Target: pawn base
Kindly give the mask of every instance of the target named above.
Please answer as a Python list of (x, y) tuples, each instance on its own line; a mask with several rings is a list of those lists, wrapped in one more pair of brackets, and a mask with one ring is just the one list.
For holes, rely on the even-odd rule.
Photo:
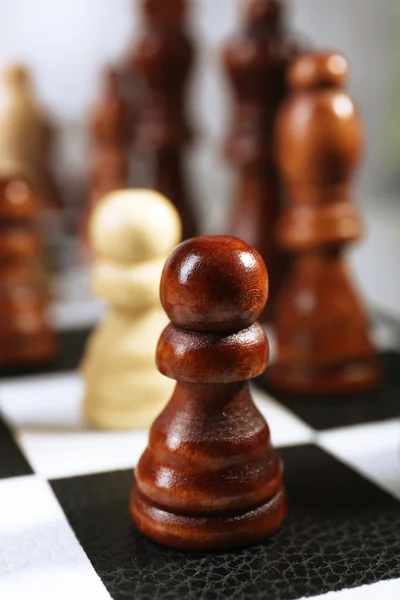
[(263, 377), (267, 385), (275, 389), (290, 393), (302, 395), (306, 394), (311, 395), (338, 394), (356, 393), (375, 389), (379, 385), (382, 375), (378, 359), (374, 358), (349, 362), (333, 368), (327, 368), (304, 366), (291, 366), (281, 363), (274, 364), (268, 368)]
[(270, 500), (264, 504), (254, 509), (244, 513), (219, 516), (193, 516), (168, 512), (150, 503), (135, 486), (131, 494), (130, 507), (130, 512), (133, 522), (141, 533), (156, 542), (176, 549), (194, 551), (214, 551), (229, 550), (246, 546), (263, 541), (279, 529), (285, 517), (287, 509), (286, 498), (283, 488)]

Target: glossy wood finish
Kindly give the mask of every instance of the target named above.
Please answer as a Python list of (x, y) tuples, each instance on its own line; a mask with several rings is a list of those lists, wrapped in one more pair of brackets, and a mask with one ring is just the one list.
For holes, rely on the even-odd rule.
[(182, 243), (173, 251), (165, 265), (161, 282), (161, 299), (171, 322), (161, 336), (157, 351), (157, 363), (161, 372), (178, 381), (170, 402), (151, 427), (148, 446), (139, 461), (136, 471), (136, 484), (132, 492), (130, 507), (132, 519), (141, 532), (157, 542), (180, 549), (206, 551), (236, 548), (263, 540), (279, 528), (286, 514), (286, 501), (282, 483), (282, 464), (271, 443), (268, 425), (252, 401), (247, 380), (263, 372), (268, 361), (268, 343), (264, 332), (256, 320), (263, 309), (267, 295), (267, 274), (261, 257), (245, 242), (226, 236), (202, 236)]
[(343, 89), (349, 70), (347, 62), (343, 56), (331, 53), (308, 53), (297, 59), (289, 72), (292, 94), (283, 107), (277, 124), (277, 156), (282, 175), (287, 186), (288, 202), (277, 228), (277, 237), (281, 244), (293, 254), (294, 260), (276, 309), (277, 361), (267, 372), (267, 378), (275, 387), (295, 393), (319, 394), (345, 392), (372, 388), (378, 384), (380, 376), (376, 353), (369, 336), (367, 317), (355, 291), (343, 254), (346, 245), (359, 238), (362, 232), (361, 222), (355, 207), (351, 202), (351, 180), (360, 158), (363, 136), (362, 125), (353, 101)]
[(167, 2), (163, 0), (143, 0), (142, 5), (146, 29), (132, 53), (132, 69), (141, 76), (144, 88), (141, 108), (139, 112), (136, 133), (136, 144), (139, 153), (147, 157), (150, 165), (150, 175), (148, 186), (165, 195), (178, 208), (183, 224), (183, 238), (195, 236), (197, 230), (192, 202), (186, 179), (184, 164), (184, 153), (192, 138), (185, 103), (187, 85), (194, 58), (193, 46), (186, 31), (185, 21), (187, 9), (187, 0), (175, 0)]
[(228, 383), (232, 381), (252, 379), (262, 372), (268, 359), (268, 347), (265, 343), (265, 334), (260, 324), (256, 323), (245, 329), (229, 334), (186, 331), (172, 325), (166, 328), (161, 336), (158, 347), (158, 367), (161, 372), (171, 378), (194, 383), (198, 382), (198, 364), (203, 365), (202, 376), (203, 383)]
[(42, 249), (41, 244), (35, 229), (35, 219), (40, 206), (38, 200), (27, 183), (16, 178), (4, 178), (0, 178), (0, 368), (45, 363), (55, 358), (57, 350), (54, 336), (47, 319), (47, 291), (44, 286), (41, 271), (40, 257)]
[[(193, 331), (224, 332), (233, 332), (249, 327), (259, 316), (266, 302), (268, 295), (268, 277), (264, 264), (260, 262), (259, 254), (248, 244), (239, 239), (228, 236), (201, 236), (179, 245), (167, 260), (160, 286), (160, 298), (167, 315), (176, 326)], [(208, 252), (203, 251), (208, 239), (211, 239)]]
[(102, 92), (98, 103), (94, 108), (90, 120), (91, 142), (89, 176), (90, 184), (89, 199), (86, 208), (83, 221), (83, 228), (84, 238), (87, 238), (87, 228), (91, 213), (99, 201), (108, 193), (112, 191), (125, 188), (128, 183), (129, 151), (129, 143), (131, 139), (132, 127), (130, 110), (128, 104), (121, 93), (117, 70), (113, 67), (107, 67), (102, 74)]
[(287, 265), (287, 255), (275, 243), (274, 230), (282, 205), (282, 189), (275, 162), (273, 150), (274, 128), (277, 113), (287, 93), (286, 74), (290, 62), (296, 51), (295, 45), (284, 32), (283, 3), (279, 0), (248, 0), (244, 7), (244, 29), (229, 41), (223, 50), (223, 62), (229, 78), (235, 102), (230, 131), (225, 150), (228, 159), (238, 172), (233, 213), (228, 227), (229, 233), (247, 241), (258, 250), (266, 263), (270, 279), (270, 296), (263, 317), (270, 321)]

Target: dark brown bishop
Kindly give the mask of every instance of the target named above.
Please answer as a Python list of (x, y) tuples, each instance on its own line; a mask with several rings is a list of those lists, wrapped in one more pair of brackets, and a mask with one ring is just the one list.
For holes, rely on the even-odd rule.
[(244, 6), (244, 21), (242, 30), (228, 41), (223, 50), (223, 62), (233, 91), (234, 105), (229, 134), (225, 147), (225, 155), (238, 172), (233, 210), (228, 227), (229, 233), (245, 240), (259, 251), (267, 266), (270, 280), (270, 297), (262, 319), (271, 320), (277, 297), (287, 266), (287, 257), (274, 241), (274, 230), (282, 205), (282, 188), (274, 157), (274, 132), (277, 113), (287, 93), (286, 77), (288, 66), (297, 51), (294, 43), (284, 31), (284, 6), (280, 0), (248, 0)]
[(157, 365), (162, 374), (178, 381), (175, 390), (168, 404), (151, 427), (148, 445), (136, 468), (136, 482), (131, 496), (130, 509), (133, 521), (143, 534), (165, 545), (188, 550), (218, 550), (244, 546), (266, 538), (280, 527), (286, 512), (286, 502), (282, 484), (282, 464), (271, 443), (268, 425), (254, 404), (249, 392), (248, 380), (261, 374), (265, 369), (268, 358), (268, 343), (264, 331), (256, 320), (264, 307), (268, 292), (267, 272), (259, 254), (245, 242), (228, 236), (200, 236), (178, 245), (166, 262), (161, 281), (161, 302), (171, 322), (161, 335), (157, 350)]
[(145, 30), (132, 55), (133, 68), (142, 78), (144, 86), (142, 105), (139, 111), (136, 132), (136, 140), (138, 152), (147, 155), (150, 163), (148, 186), (163, 194), (175, 205), (182, 219), (184, 238), (195, 236), (197, 228), (185, 172), (184, 153), (192, 138), (192, 132), (189, 125), (185, 100), (187, 85), (194, 59), (194, 53), (191, 41), (186, 31), (187, 0), (142, 0), (142, 6), (145, 22)]
[(349, 73), (348, 62), (339, 53), (306, 53), (295, 61), (289, 72), (289, 81), (292, 91), (279, 116), (277, 128), (277, 154), (279, 166), (287, 188), (288, 203), (277, 226), (277, 237), (282, 246), (292, 253), (293, 262), (278, 303), (276, 312), (277, 362), (267, 373), (268, 380), (277, 388), (297, 393), (318, 394), (347, 392), (372, 388), (378, 384), (380, 373), (376, 352), (369, 335), (367, 317), (355, 290), (344, 256), (347, 245), (358, 239), (362, 232), (360, 217), (352, 199), (351, 181), (360, 158), (363, 140), (363, 127), (353, 101), (344, 89)]

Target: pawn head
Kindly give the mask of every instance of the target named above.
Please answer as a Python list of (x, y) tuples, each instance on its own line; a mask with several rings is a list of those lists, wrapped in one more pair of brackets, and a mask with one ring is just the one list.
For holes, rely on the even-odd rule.
[(94, 211), (89, 227), (89, 232), (91, 247), (99, 256), (121, 264), (133, 264), (150, 260), (166, 255), (178, 243), (181, 233), (181, 227), (179, 215), (171, 203), (162, 195), (154, 191), (134, 189), (113, 192), (105, 196)]
[(22, 220), (30, 222), (34, 221), (40, 208), (38, 199), (28, 182), (23, 178), (16, 174), (12, 174), (8, 173), (7, 175), (0, 171), (0, 222), (5, 221), (9, 222)]
[(232, 332), (249, 327), (260, 315), (265, 305), (268, 294), (268, 278), (265, 265), (259, 253), (245, 242), (234, 237), (214, 235), (215, 236), (201, 236), (187, 240), (176, 247), (167, 260), (162, 274), (160, 290), (161, 302), (172, 323), (180, 328), (195, 331), (220, 332)]

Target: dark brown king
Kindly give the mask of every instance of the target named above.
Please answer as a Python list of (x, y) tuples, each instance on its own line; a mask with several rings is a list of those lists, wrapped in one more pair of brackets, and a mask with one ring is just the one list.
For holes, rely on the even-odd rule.
[(161, 281), (161, 302), (171, 322), (160, 336), (157, 352), (157, 365), (163, 374), (177, 380), (176, 388), (167, 406), (154, 423), (150, 432), (148, 445), (136, 468), (136, 484), (132, 492), (130, 508), (133, 521), (141, 532), (155, 541), (172, 547), (189, 550), (219, 550), (248, 545), (266, 538), (280, 527), (286, 512), (286, 502), (282, 484), (282, 464), (271, 443), (268, 425), (254, 404), (249, 392), (248, 380), (261, 374), (265, 369), (268, 358), (268, 344), (264, 331), (256, 320), (263, 309), (267, 298), (268, 280), (265, 266), (259, 254), (245, 242), (228, 236), (201, 236), (180, 244), (166, 261)]
[(284, 25), (284, 3), (279, 0), (247, 0), (244, 6), (244, 23), (241, 31), (230, 39), (223, 49), (223, 61), (233, 93), (234, 103), (229, 135), (225, 147), (226, 157), (238, 172), (232, 217), (228, 226), (229, 233), (247, 241), (259, 251), (268, 268), (270, 284), (270, 298), (261, 320), (271, 320), (276, 301), (287, 266), (287, 258), (281, 248), (275, 243), (274, 230), (282, 205), (282, 187), (274, 157), (274, 130), (277, 114), (287, 94), (286, 76), (289, 64), (297, 50), (293, 42), (286, 33)]
[(375, 349), (369, 337), (367, 317), (355, 291), (344, 256), (347, 245), (358, 239), (362, 232), (361, 220), (352, 199), (351, 182), (361, 154), (363, 133), (362, 123), (352, 100), (344, 89), (349, 73), (348, 63), (343, 56), (329, 52), (306, 53), (294, 62), (288, 74), (292, 92), (279, 115), (277, 126), (277, 157), (282, 176), (287, 188), (288, 203), (277, 226), (277, 237), (282, 246), (292, 253), (293, 261), (278, 303), (276, 313), (277, 361), (267, 372), (267, 378), (277, 388), (295, 393), (318, 394), (349, 392), (372, 388), (379, 383), (380, 370)]
[(90, 125), (91, 141), (89, 168), (90, 192), (83, 219), (83, 225), (82, 230), (84, 241), (87, 242), (89, 221), (92, 213), (97, 204), (104, 196), (112, 191), (124, 188), (128, 185), (129, 167), (129, 155), (130, 129), (129, 125), (130, 115), (129, 107), (119, 88), (118, 74), (115, 68), (108, 67), (103, 71), (102, 82), (102, 94), (91, 115)]
[(141, 108), (139, 112), (136, 133), (136, 141), (138, 152), (150, 159), (148, 186), (164, 195), (175, 205), (182, 219), (183, 237), (188, 238), (196, 235), (196, 225), (185, 172), (184, 154), (192, 138), (186, 107), (186, 94), (188, 81), (194, 60), (194, 50), (186, 25), (187, 0), (141, 0), (145, 24), (145, 30), (131, 54), (132, 69), (141, 77), (144, 89)]

